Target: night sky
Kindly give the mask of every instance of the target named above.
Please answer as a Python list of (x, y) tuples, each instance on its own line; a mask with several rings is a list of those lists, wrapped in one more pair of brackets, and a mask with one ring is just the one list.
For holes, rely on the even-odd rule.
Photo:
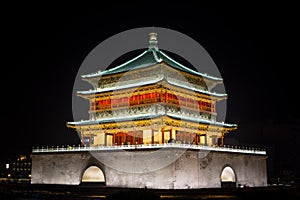
[(216, 64), (224, 80), (226, 92), (229, 96), (227, 103), (227, 112), (226, 123), (238, 123), (238, 129), (228, 135), (224, 142), (235, 144), (266, 148), (269, 154), (268, 164), (272, 173), (276, 173), (284, 169), (288, 169), (299, 175), (299, 159), (297, 155), (299, 151), (300, 130), (299, 99), (299, 68), (299, 31), (295, 29), (299, 26), (299, 13), (296, 6), (286, 6), (280, 5), (270, 6), (222, 7), (217, 8), (209, 7), (200, 7), (196, 4), (170, 6), (146, 2), (133, 5), (104, 5), (87, 9), (81, 8), (88, 15), (83, 15), (80, 10), (64, 9), (49, 6), (40, 9), (15, 7), (3, 17), (2, 30), (2, 64), (1, 68), (2, 104), (1, 158), (6, 158), (14, 154), (30, 154), (32, 146), (48, 146), (80, 144), (77, 132), (66, 127), (66, 121), (73, 121), (72, 112), (72, 91), (75, 78), (80, 65), (91, 50), (104, 40), (120, 32), (139, 27), (160, 27), (172, 29), (187, 35), (195, 40), (205, 48)]

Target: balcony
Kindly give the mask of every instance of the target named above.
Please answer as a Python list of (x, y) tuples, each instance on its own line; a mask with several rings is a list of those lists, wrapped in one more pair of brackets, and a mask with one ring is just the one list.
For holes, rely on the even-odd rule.
[(72, 152), (95, 151), (103, 151), (126, 150), (135, 150), (133, 149), (141, 150), (145, 149), (146, 150), (152, 149), (171, 148), (177, 148), (186, 149), (211, 151), (220, 152), (229, 152), (236, 153), (253, 154), (266, 155), (266, 150), (255, 148), (246, 147), (230, 146), (223, 147), (215, 146), (210, 146), (190, 144), (168, 143), (165, 143), (161, 144), (149, 144), (127, 145), (118, 145), (106, 146), (84, 147), (80, 146), (76, 147), (74, 146), (60, 147), (50, 147), (52, 148), (46, 147), (39, 148), (37, 147), (32, 149), (32, 153), (45, 153)]

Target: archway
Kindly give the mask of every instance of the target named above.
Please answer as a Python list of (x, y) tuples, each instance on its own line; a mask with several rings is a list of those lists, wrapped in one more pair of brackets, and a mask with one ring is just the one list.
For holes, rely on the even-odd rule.
[(99, 167), (95, 166), (91, 166), (87, 168), (84, 172), (82, 178), (82, 183), (105, 183), (105, 177), (103, 172)]
[(229, 166), (227, 166), (223, 168), (221, 175), (221, 187), (224, 188), (231, 188), (236, 187), (236, 176), (234, 170)]

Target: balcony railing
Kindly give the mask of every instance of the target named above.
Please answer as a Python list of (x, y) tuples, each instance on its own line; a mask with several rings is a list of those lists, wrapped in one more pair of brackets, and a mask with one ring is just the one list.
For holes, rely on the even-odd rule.
[(146, 149), (169, 148), (179, 148), (199, 150), (213, 151), (224, 152), (231, 152), (238, 153), (255, 154), (266, 155), (266, 150), (255, 148), (246, 147), (232, 146), (226, 146), (222, 147), (216, 146), (210, 146), (190, 144), (165, 143), (161, 144), (146, 144), (128, 145), (124, 145), (102, 146), (97, 146), (91, 147), (83, 146), (71, 146), (63, 147), (65, 146), (59, 147), (60, 146), (54, 147), (41, 147), (43, 148), (36, 147), (32, 149), (32, 153), (42, 153), (65, 152), (70, 152), (93, 151), (104, 151), (123, 150), (127, 150), (140, 149), (138, 150)]

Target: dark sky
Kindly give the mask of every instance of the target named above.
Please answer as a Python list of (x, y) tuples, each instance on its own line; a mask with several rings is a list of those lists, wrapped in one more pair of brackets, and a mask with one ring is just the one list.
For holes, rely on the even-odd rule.
[[(230, 123), (236, 123), (240, 126), (235, 132), (228, 136), (228, 142), (272, 148), (282, 143), (281, 135), (285, 135), (295, 145), (299, 145), (299, 107), (298, 103), (299, 81), (298, 69), (299, 47), (299, 33), (297, 29), (299, 25), (299, 13), (296, 6), (291, 5), (259, 6), (249, 5), (241, 7), (232, 6), (215, 8), (211, 7), (202, 7), (196, 4), (181, 4), (165, 5), (146, 2), (133, 5), (104, 5), (76, 10), (49, 6), (38, 9), (33, 8), (14, 7), (2, 17), (2, 67), (2, 112), (1, 156), (5, 157), (14, 153), (30, 153), (32, 146), (72, 144), (79, 144), (77, 133), (65, 127), (67, 121), (73, 121), (72, 114), (72, 94), (73, 84), (78, 70), (81, 64), (90, 51), (105, 39), (120, 32), (134, 28), (155, 26), (172, 29), (183, 33), (194, 39), (206, 49), (218, 67), (224, 81), (226, 91), (229, 96), (227, 103), (227, 116), (226, 121)], [(293, 135), (289, 137), (285, 127), (292, 130)], [(295, 148), (291, 150), (299, 151)]]

